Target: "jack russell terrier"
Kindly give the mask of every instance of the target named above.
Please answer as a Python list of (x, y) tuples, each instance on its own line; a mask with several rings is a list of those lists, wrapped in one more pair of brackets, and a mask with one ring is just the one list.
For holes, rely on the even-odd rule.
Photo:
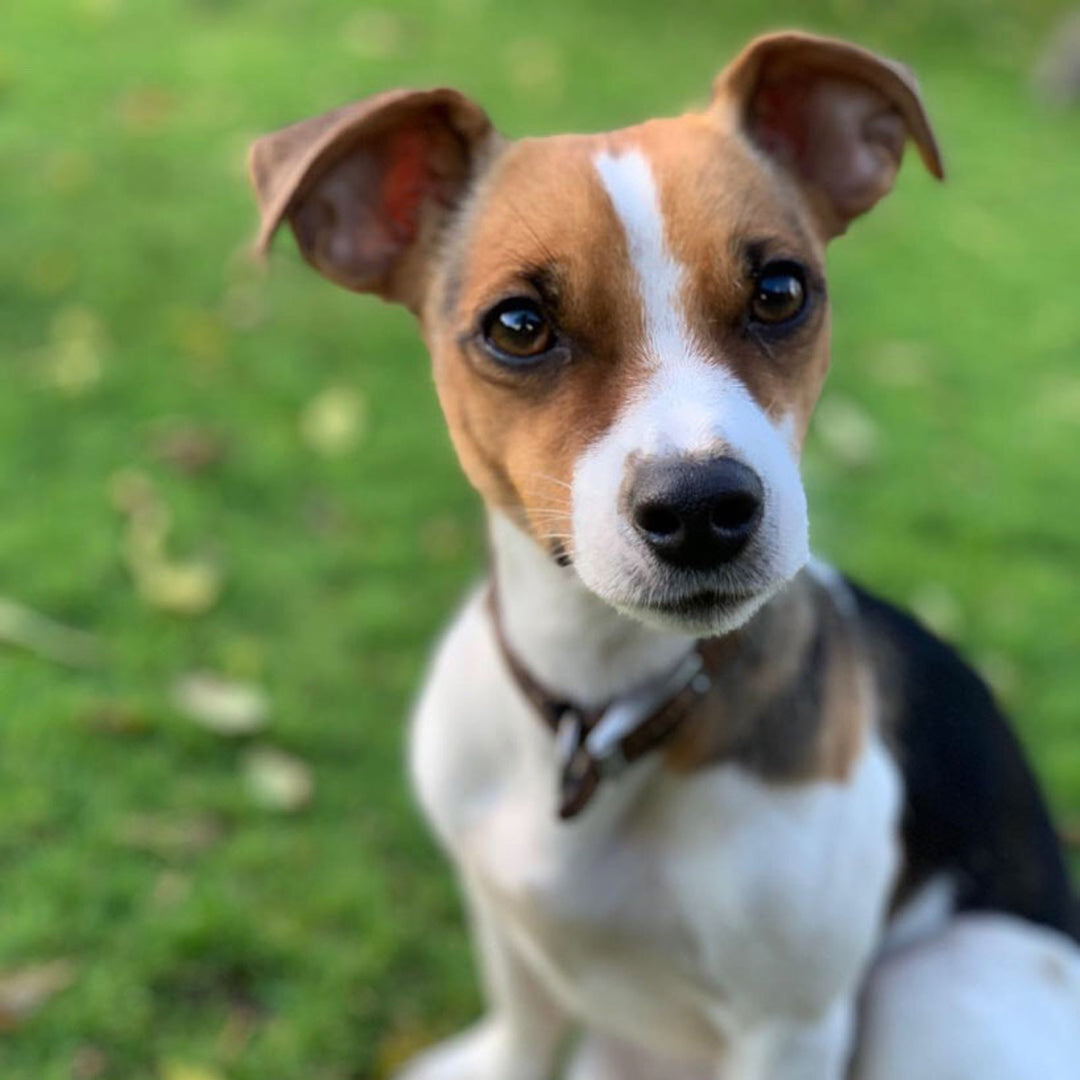
[(260, 250), (288, 220), (305, 260), (337, 284), (404, 304), (419, 320), (455, 450), (488, 509), (494, 570), (442, 639), (414, 718), (410, 764), (422, 804), (461, 876), (490, 1009), (479, 1025), (424, 1055), (405, 1070), (407, 1080), (546, 1080), (560, 1068), (570, 1033), (582, 1033), (566, 1072), (576, 1080), (1078, 1080), (1080, 1065), (1080, 929), (1062, 855), (1031, 771), (983, 683), (951, 650), (894, 609), (808, 557), (808, 518), (798, 458), (830, 358), (824, 246), (891, 189), (909, 138), (930, 173), (942, 177), (941, 158), (913, 77), (904, 67), (841, 41), (785, 32), (756, 39), (719, 76), (705, 110), (605, 134), (505, 140), (475, 103), (452, 89), (388, 91), (257, 140), (250, 166), (262, 213)]

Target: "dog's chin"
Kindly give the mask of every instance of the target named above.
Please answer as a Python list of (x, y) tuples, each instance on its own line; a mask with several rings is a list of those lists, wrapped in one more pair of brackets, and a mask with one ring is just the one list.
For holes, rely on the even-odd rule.
[(725, 587), (698, 587), (685, 590), (647, 590), (638, 595), (629, 591), (614, 597), (595, 593), (620, 614), (656, 630), (699, 637), (718, 637), (739, 630), (771, 599), (789, 583), (791, 577), (779, 577), (767, 582), (756, 581), (745, 589)]
[(694, 592), (660, 601), (652, 600), (636, 602), (630, 598), (613, 605), (620, 613), (655, 629), (701, 637), (717, 637), (736, 631), (748, 622), (779, 589), (779, 584), (776, 589), (766, 589), (751, 593), (732, 593), (709, 590)]

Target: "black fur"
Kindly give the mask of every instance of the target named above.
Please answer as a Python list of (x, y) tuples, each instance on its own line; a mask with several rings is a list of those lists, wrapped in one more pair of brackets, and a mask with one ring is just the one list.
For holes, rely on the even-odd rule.
[(952, 872), (959, 884), (960, 910), (990, 910), (1010, 913), (1080, 938), (1080, 908), (1073, 896), (1062, 849), (1038, 786), (1019, 743), (982, 679), (949, 647), (904, 613), (853, 585), (868, 635), (886, 710), (884, 724), (891, 733), (906, 785), (906, 807), (903, 832), (906, 860), (901, 897), (938, 872)]

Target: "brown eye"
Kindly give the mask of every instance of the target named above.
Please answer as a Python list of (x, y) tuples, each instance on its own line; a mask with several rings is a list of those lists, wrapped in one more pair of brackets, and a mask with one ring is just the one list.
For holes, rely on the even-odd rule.
[(797, 263), (777, 261), (766, 264), (759, 272), (754, 283), (750, 309), (751, 319), (756, 323), (775, 326), (790, 322), (800, 315), (807, 305), (807, 291), (804, 272)]
[(550, 350), (555, 340), (554, 333), (548, 320), (537, 302), (525, 297), (504, 300), (489, 312), (483, 322), (482, 330), (485, 343), (498, 361), (512, 365), (537, 359)]

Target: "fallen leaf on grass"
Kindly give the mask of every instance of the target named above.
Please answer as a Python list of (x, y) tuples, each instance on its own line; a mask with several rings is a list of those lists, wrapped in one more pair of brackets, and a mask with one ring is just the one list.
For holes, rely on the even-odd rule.
[(177, 678), (172, 691), (172, 699), (176, 707), (188, 718), (219, 735), (237, 737), (256, 733), (266, 726), (270, 711), (270, 699), (266, 692), (257, 684), (226, 679), (211, 672), (194, 672)]
[(257, 802), (265, 808), (286, 813), (294, 813), (306, 807), (314, 795), (314, 776), (309, 765), (296, 757), (270, 746), (260, 746), (252, 749), (246, 756), (244, 762), (245, 779), (250, 792)]
[(89, 704), (76, 715), (76, 722), (80, 727), (100, 735), (123, 737), (135, 737), (144, 735), (152, 731), (152, 725), (146, 713), (137, 706), (121, 701), (101, 701)]
[(21, 648), (51, 662), (74, 668), (87, 668), (97, 666), (102, 660), (101, 648), (96, 638), (86, 632), (63, 625), (11, 599), (0, 597), (0, 644)]
[(204, 614), (216, 605), (223, 587), (223, 577), (218, 567), (211, 562), (194, 560), (182, 562), (159, 560), (144, 560), (135, 570), (136, 583), (140, 594), (147, 604), (158, 609), (183, 616), (194, 616)]
[(52, 998), (74, 983), (75, 969), (70, 961), (61, 959), (0, 973), (0, 1032), (14, 1030), (42, 1008)]
[(184, 817), (148, 814), (133, 814), (124, 819), (117, 830), (116, 839), (123, 846), (150, 853), (167, 860), (193, 857), (207, 850), (223, 838), (226, 831), (221, 820), (212, 814), (200, 814)]
[(158, 460), (186, 476), (195, 476), (208, 470), (223, 461), (226, 450), (226, 440), (221, 433), (211, 428), (187, 422), (176, 422), (160, 427), (153, 431), (150, 438), (152, 452)]
[(362, 397), (354, 390), (347, 387), (335, 386), (326, 388), (310, 401), (301, 414), (300, 423), (300, 432), (304, 441), (310, 448), (327, 457), (340, 456), (352, 449), (360, 438), (364, 410)]
[(215, 605), (220, 597), (224, 582), (223, 574), (216, 564), (206, 559), (175, 560), (168, 552), (167, 543), (172, 521), (170, 511), (158, 495), (151, 479), (138, 469), (122, 469), (110, 479), (109, 490), (112, 503), (126, 518), (123, 555), (140, 596), (150, 606), (175, 614), (190, 616), (203, 614)]

